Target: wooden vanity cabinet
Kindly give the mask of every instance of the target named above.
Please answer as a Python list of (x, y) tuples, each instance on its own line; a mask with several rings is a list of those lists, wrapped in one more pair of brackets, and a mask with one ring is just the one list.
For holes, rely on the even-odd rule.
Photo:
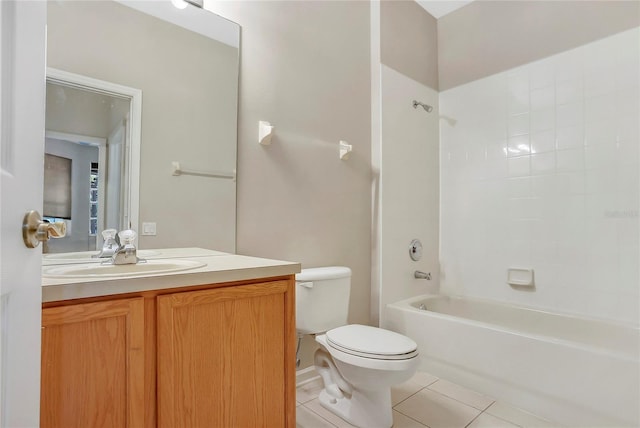
[(258, 427), (295, 427), (295, 323), (294, 276), (277, 278), (145, 292), (45, 304), (43, 309), (41, 413), (41, 427)]
[(66, 306), (44, 308), (42, 315), (41, 390), (40, 427), (142, 427), (144, 422), (144, 306), (143, 297), (133, 298), (78, 304)]

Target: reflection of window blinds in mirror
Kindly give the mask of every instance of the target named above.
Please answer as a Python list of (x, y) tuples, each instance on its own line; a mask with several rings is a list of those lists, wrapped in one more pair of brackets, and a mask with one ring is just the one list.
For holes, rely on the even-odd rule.
[(44, 170), (44, 198), (43, 215), (47, 217), (54, 217), (67, 219), (71, 219), (71, 174), (72, 160), (67, 158), (45, 154)]

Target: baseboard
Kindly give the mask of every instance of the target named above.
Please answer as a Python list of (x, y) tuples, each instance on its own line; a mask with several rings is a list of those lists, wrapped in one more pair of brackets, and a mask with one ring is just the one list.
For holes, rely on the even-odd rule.
[(314, 381), (320, 378), (316, 371), (314, 365), (306, 368), (296, 371), (296, 388)]

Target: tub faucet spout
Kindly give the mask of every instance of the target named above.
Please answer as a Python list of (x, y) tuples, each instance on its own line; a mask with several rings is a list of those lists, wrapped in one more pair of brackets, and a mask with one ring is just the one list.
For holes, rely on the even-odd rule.
[(418, 279), (422, 279), (431, 280), (431, 272), (427, 273), (420, 271), (416, 270), (414, 273), (414, 277)]

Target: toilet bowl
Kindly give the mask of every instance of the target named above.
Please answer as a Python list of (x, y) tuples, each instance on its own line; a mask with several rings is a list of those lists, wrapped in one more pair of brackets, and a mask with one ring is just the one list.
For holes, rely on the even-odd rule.
[(316, 351), (315, 362), (316, 371), (321, 375), (325, 387), (319, 397), (320, 404), (353, 425), (360, 427), (391, 427), (393, 423), (390, 388), (411, 378), (417, 369), (418, 355), (416, 343), (405, 336), (382, 329), (360, 325), (348, 325), (331, 330), (325, 334), (316, 336), (316, 340), (322, 347)]
[(323, 380), (324, 387), (319, 396), (320, 405), (355, 426), (365, 428), (381, 427), (388, 428), (393, 424), (390, 388), (411, 378), (418, 367), (418, 352), (416, 343), (406, 336), (380, 328), (356, 324), (350, 325), (346, 324), (349, 295), (351, 270), (344, 267), (304, 269), (296, 277), (297, 330), (299, 334), (316, 334), (316, 340), (320, 346), (314, 357), (315, 368)]

